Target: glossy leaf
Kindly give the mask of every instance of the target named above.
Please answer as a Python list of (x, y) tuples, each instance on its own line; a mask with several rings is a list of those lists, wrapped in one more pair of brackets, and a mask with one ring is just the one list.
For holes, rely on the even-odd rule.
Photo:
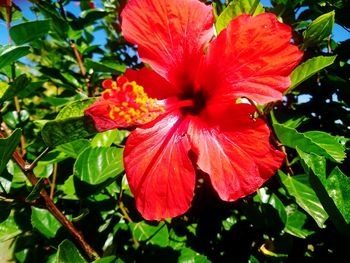
[(34, 228), (35, 228), (42, 234), (48, 238), (52, 238), (56, 236), (58, 230), (61, 226), (60, 222), (51, 214), (48, 210), (34, 207), (31, 207), (32, 211), (31, 221)]
[(22, 57), (25, 56), (30, 53), (30, 48), (27, 46), (0, 46), (0, 69), (16, 61)]
[(66, 240), (59, 244), (56, 257), (56, 262), (59, 263), (65, 263), (69, 262), (80, 263), (86, 263), (85, 259), (82, 256), (78, 250), (72, 242), (66, 239)]
[(40, 178), (33, 188), (30, 193), (26, 198), (25, 200), (28, 202), (31, 202), (39, 198), (40, 196), (40, 192), (44, 186), (44, 182), (45, 178)]
[(21, 135), (21, 129), (16, 129), (10, 136), (4, 139), (0, 139), (0, 158), (1, 162), (0, 163), (0, 176), (1, 174), (5, 168), (8, 162), (11, 158), (13, 153), (18, 145), (20, 141)]
[(66, 40), (67, 34), (68, 28), (69, 30), (69, 25), (64, 18), (62, 18), (58, 12), (48, 4), (43, 1), (36, 5), (45, 17), (51, 19), (51, 28), (54, 34), (50, 34), (54, 37), (61, 40)]
[(324, 156), (320, 156), (312, 153), (310, 154), (306, 153), (302, 151), (297, 147), (296, 146), (297, 153), (298, 153), (300, 157), (311, 170), (318, 176), (322, 183), (325, 183), (326, 177), (326, 160)]
[(259, 0), (236, 0), (238, 1), (233, 1), (229, 3), (229, 4), (218, 17), (215, 25), (217, 33), (218, 34), (224, 29), (233, 18), (242, 14), (247, 14), (256, 15), (262, 13), (266, 12), (265, 11)]
[(38, 20), (34, 21), (31, 21), (12, 26), (10, 29), (10, 35), (12, 39), (17, 45), (21, 45), (32, 41), (37, 40), (45, 35), (49, 32), (50, 28), (50, 20)]
[(274, 194), (269, 194), (267, 193), (265, 188), (260, 188), (257, 192), (260, 198), (262, 203), (269, 204), (274, 208), (276, 209), (281, 220), (285, 225), (287, 219), (287, 215), (285, 207), (281, 200)]
[(342, 142), (342, 138), (336, 137), (324, 132), (318, 131), (310, 131), (303, 133), (298, 132), (296, 129), (290, 128), (282, 124), (274, 123), (273, 126), (277, 136), (283, 145), (290, 147), (295, 149), (297, 147), (301, 150), (307, 153), (312, 153), (323, 156), (335, 162), (342, 162), (346, 156), (345, 152), (345, 148)]
[(60, 111), (56, 117), (56, 120), (68, 119), (69, 118), (75, 117), (79, 117), (84, 115), (84, 110), (93, 103), (96, 99), (97, 98), (87, 98), (89, 99), (85, 99), (72, 102), (68, 104)]
[(310, 235), (314, 233), (314, 231), (304, 228), (305, 225), (307, 221), (307, 217), (306, 215), (295, 208), (294, 205), (291, 205), (286, 208), (287, 213), (287, 219), (286, 224), (284, 230), (285, 232), (297, 237), (305, 239), (306, 238)]
[(73, 158), (77, 158), (80, 153), (88, 147), (90, 146), (90, 142), (86, 139), (79, 139), (77, 140), (57, 146), (57, 150), (58, 150)]
[(18, 94), (28, 86), (29, 82), (29, 80), (25, 74), (21, 74), (23, 75), (18, 76), (13, 83), (11, 83), (4, 93), (0, 98), (0, 104), (7, 100), (12, 100), (14, 96), (18, 96)]
[(184, 248), (179, 252), (181, 252), (180, 257), (179, 257), (177, 262), (186, 263), (190, 262), (199, 263), (207, 263), (211, 262), (211, 261), (207, 259), (207, 257), (189, 248)]
[(335, 13), (336, 12), (332, 11), (330, 12), (322, 15), (318, 17), (313, 21), (310, 24), (307, 28), (303, 33), (304, 39), (304, 45), (307, 46), (311, 46), (319, 44), (326, 40), (332, 32), (333, 27), (335, 19)]
[(292, 90), (300, 84), (308, 79), (321, 70), (333, 64), (336, 58), (336, 56), (319, 56), (310, 59), (300, 65), (296, 68), (294, 70), (292, 73), (291, 78), (291, 85), (287, 91), (284, 93), (286, 93)]
[(343, 173), (337, 166), (330, 174), (327, 179), (327, 182), (326, 189), (329, 195), (344, 218), (347, 224), (349, 224), (350, 222), (350, 201), (349, 203), (350, 197), (350, 178)]
[(142, 222), (135, 223), (131, 223), (129, 224), (134, 237), (137, 241), (142, 242), (150, 243), (162, 247), (166, 247), (168, 244), (169, 240), (169, 236), (168, 229), (165, 223), (163, 222), (160, 223), (156, 226), (151, 225), (145, 222), (140, 221)]
[(122, 149), (113, 147), (112, 148), (102, 147), (96, 148), (88, 148), (83, 151), (79, 156), (74, 165), (74, 174), (78, 179), (91, 185), (97, 185), (102, 183), (109, 179), (115, 178), (124, 170), (122, 157), (123, 151)]
[(103, 72), (112, 73), (116, 73), (116, 74), (125, 72), (126, 68), (127, 67), (123, 64), (120, 64), (116, 62), (112, 61), (107, 61), (97, 62), (90, 59), (86, 59), (85, 62), (87, 69), (92, 69), (96, 72)]
[(285, 174), (279, 170), (278, 173), (283, 185), (285, 186), (289, 194), (294, 197), (298, 205), (308, 213), (313, 218), (320, 228), (325, 228), (325, 224), (324, 224), (328, 217), (328, 215), (320, 201), (317, 195), (313, 189), (310, 183), (309, 175), (303, 175), (289, 176)]
[(42, 129), (41, 134), (46, 145), (52, 147), (62, 144), (70, 142), (76, 140), (88, 137), (97, 133), (93, 125), (89, 120), (84, 117), (74, 117), (72, 118), (65, 119), (54, 121), (50, 121), (45, 124)]
[(110, 130), (96, 134), (92, 141), (91, 142), (91, 146), (94, 147), (108, 147), (112, 145), (113, 143), (118, 144), (120, 144), (127, 136), (129, 132), (124, 130), (120, 130), (114, 129), (116, 130)]
[(4, 222), (0, 223), (0, 242), (4, 242), (5, 241), (13, 238), (21, 233), (22, 231), (16, 221), (13, 215), (10, 215)]

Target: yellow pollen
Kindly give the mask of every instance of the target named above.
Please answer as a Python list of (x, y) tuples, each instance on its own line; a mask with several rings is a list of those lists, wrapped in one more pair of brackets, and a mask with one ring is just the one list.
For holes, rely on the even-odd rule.
[(104, 95), (105, 99), (111, 100), (114, 104), (111, 108), (109, 112), (109, 118), (117, 123), (122, 127), (137, 125), (143, 124), (153, 120), (161, 114), (165, 112), (165, 108), (159, 103), (157, 99), (151, 98), (145, 93), (143, 87), (139, 85), (134, 81), (129, 82), (125, 77), (121, 77), (116, 80), (118, 81), (113, 81), (105, 91), (106, 95)]

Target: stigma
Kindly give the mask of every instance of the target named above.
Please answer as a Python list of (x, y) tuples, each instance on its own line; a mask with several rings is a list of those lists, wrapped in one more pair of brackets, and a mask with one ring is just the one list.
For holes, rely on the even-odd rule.
[(143, 87), (139, 85), (134, 81), (128, 81), (128, 79), (124, 77), (118, 77), (116, 81), (109, 79), (105, 80), (102, 84), (102, 86), (105, 90), (102, 95), (103, 99), (113, 102), (109, 104), (109, 118), (121, 127), (126, 127), (148, 123), (156, 118), (160, 115), (165, 112), (165, 109), (161, 102), (154, 98), (149, 98)]

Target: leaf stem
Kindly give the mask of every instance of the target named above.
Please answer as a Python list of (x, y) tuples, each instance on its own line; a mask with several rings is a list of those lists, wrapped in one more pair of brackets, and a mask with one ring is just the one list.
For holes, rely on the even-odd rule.
[(25, 168), (27, 170), (33, 170), (37, 163), (49, 152), (50, 148), (48, 146), (29, 166), (28, 164)]
[[(75, 227), (58, 208), (48, 194), (45, 189), (40, 190), (40, 195), (44, 202), (46, 209), (61, 223), (74, 238), (79, 246), (80, 246), (90, 260), (95, 260), (100, 258), (98, 254), (85, 240), (83, 236)], [(27, 165), (27, 163), (16, 150), (12, 155), (13, 160), (16, 162), (31, 184), (34, 186), (36, 185), (39, 179), (35, 175), (33, 172), (33, 167)], [(4, 138), (6, 136), (0, 131), (0, 137)], [(31, 167), (31, 169), (27, 168)]]
[(56, 183), (57, 173), (58, 166), (57, 163), (55, 163), (53, 169), (52, 182), (50, 188), (50, 198), (53, 199), (55, 187)]

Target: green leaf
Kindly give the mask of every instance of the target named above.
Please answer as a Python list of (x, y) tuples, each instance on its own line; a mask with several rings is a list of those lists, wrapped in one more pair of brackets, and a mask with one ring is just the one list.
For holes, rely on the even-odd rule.
[(13, 83), (11, 83), (4, 93), (0, 98), (0, 104), (1, 104), (5, 101), (12, 99), (13, 99), (14, 96), (16, 96), (23, 90), (27, 87), (30, 82), (26, 75), (24, 74), (23, 74), (18, 77), (17, 77)]
[(5, 221), (0, 224), (0, 242), (4, 242), (5, 241), (13, 238), (18, 235), (22, 232), (19, 226), (16, 222), (13, 215), (11, 215)]
[(92, 262), (95, 263), (116, 263), (117, 261), (117, 260), (116, 256), (109, 256), (105, 257), (98, 259)]
[(4, 139), (0, 139), (0, 161), (1, 159), (0, 166), (0, 176), (1, 174), (5, 168), (8, 162), (11, 158), (13, 153), (18, 145), (20, 141), (21, 135), (21, 129), (16, 129), (10, 136)]
[(265, 188), (260, 188), (257, 192), (259, 197), (260, 197), (262, 203), (266, 204), (270, 204), (272, 207), (276, 209), (281, 220), (284, 223), (284, 225), (287, 219), (287, 215), (286, 210), (281, 200), (274, 194), (268, 194)]
[(328, 215), (315, 192), (312, 187), (309, 180), (309, 175), (303, 175), (289, 176), (285, 174), (279, 170), (278, 173), (283, 185), (285, 186), (289, 194), (294, 197), (298, 205), (306, 211), (316, 222), (321, 229), (325, 227), (324, 223), (327, 219)]
[(109, 12), (103, 11), (96, 9), (90, 9), (82, 12), (80, 16), (81, 18), (81, 20), (77, 22), (80, 23), (86, 27), (86, 26), (94, 23), (95, 21), (100, 19), (103, 18), (109, 14)]
[(76, 197), (76, 192), (74, 184), (74, 175), (72, 175), (68, 177), (68, 178), (64, 183), (60, 190), (62, 190), (64, 194), (63, 199), (75, 200), (79, 200), (77, 196)]
[(149, 243), (160, 246), (161, 247), (165, 247), (168, 245), (169, 241), (169, 234), (168, 229), (165, 223), (161, 222), (157, 225), (151, 225), (143, 221), (136, 223), (129, 223), (132, 232), (135, 239), (140, 242), (144, 242)]
[(303, 133), (299, 133), (296, 129), (290, 128), (282, 124), (274, 123), (273, 126), (277, 136), (283, 145), (287, 146), (294, 149), (297, 147), (304, 152), (308, 153), (312, 153), (323, 156), (335, 162), (342, 162), (346, 156), (345, 152), (345, 148), (342, 143), (342, 138), (333, 136), (327, 133), (319, 131), (310, 131)]
[(127, 136), (129, 132), (127, 131), (115, 129), (113, 130), (111, 130), (103, 132), (96, 134), (92, 141), (91, 142), (91, 146), (94, 147), (108, 147), (112, 145), (113, 143), (118, 144), (120, 144)]
[(296, 146), (297, 153), (298, 153), (300, 157), (311, 170), (318, 176), (322, 183), (324, 183), (326, 179), (326, 161), (324, 156), (320, 156), (312, 153), (310, 154), (304, 152), (297, 147)]
[(33, 188), (29, 195), (27, 196), (25, 200), (28, 202), (31, 202), (39, 198), (40, 196), (40, 192), (44, 185), (45, 178), (40, 178)]
[(61, 226), (60, 222), (47, 210), (34, 207), (31, 207), (32, 211), (31, 220), (33, 227), (35, 228), (42, 234), (48, 238), (54, 238), (58, 230)]
[(312, 171), (317, 177), (319, 181), (314, 181), (314, 189), (317, 189), (320, 199), (331, 219), (341, 233), (347, 232), (346, 224), (348, 224), (350, 220), (349, 206), (347, 201), (350, 196), (350, 179), (345, 175), (336, 167), (326, 179), (326, 161), (323, 156), (319, 156), (312, 154), (308, 154), (303, 152), (297, 148), (297, 151), (299, 155), (305, 163), (307, 167), (305, 170), (313, 176), (307, 169), (311, 169)]
[(90, 146), (90, 144), (89, 140), (85, 139), (80, 139), (71, 142), (59, 145), (56, 149), (64, 153), (70, 157), (74, 158), (76, 159), (80, 153), (88, 147)]
[(218, 34), (225, 28), (226, 28), (230, 21), (234, 18), (242, 14), (244, 14), (257, 15), (265, 12), (265, 11), (259, 0), (237, 0), (229, 3), (229, 4), (218, 17), (215, 25), (217, 33)]
[(54, 169), (53, 164), (47, 164), (41, 163), (40, 160), (37, 166), (36, 165), (33, 171), (36, 176), (42, 178), (47, 178), (51, 175), (52, 175)]
[(317, 45), (321, 43), (326, 40), (332, 32), (333, 27), (335, 19), (335, 11), (331, 11), (331, 12), (324, 14), (320, 16), (310, 23), (310, 24), (307, 28), (303, 33), (304, 39), (304, 45), (307, 47)]
[(59, 244), (57, 253), (56, 258), (56, 262), (59, 263), (66, 263), (70, 262), (79, 263), (84, 263), (88, 262), (86, 261), (85, 260), (79, 252), (78, 250), (72, 242), (66, 239), (61, 243)]
[(41, 133), (44, 141), (47, 146), (52, 147), (62, 144), (66, 143), (93, 135), (97, 133), (91, 120), (91, 119), (83, 117), (75, 117), (73, 118), (69, 118), (56, 121), (50, 121), (45, 124), (42, 129)]
[(87, 183), (91, 185), (97, 185), (102, 183), (109, 179), (115, 178), (124, 170), (122, 157), (123, 153), (123, 149), (114, 147), (110, 148), (105, 147), (91, 148), (91, 147), (84, 150), (79, 156), (74, 165), (74, 174), (79, 180)]
[(50, 29), (50, 20), (37, 20), (35, 21), (31, 21), (12, 26), (10, 29), (10, 35), (13, 41), (18, 45), (22, 45), (22, 44), (30, 42), (34, 40), (37, 40), (48, 33)]
[(54, 33), (52, 36), (61, 40), (66, 40), (69, 27), (69, 25), (60, 15), (56, 10), (55, 8), (52, 8), (52, 6), (44, 1), (41, 1), (39, 5), (38, 3), (36, 6), (41, 12), (43, 14), (48, 18), (51, 19), (51, 28)]
[(195, 251), (189, 248), (183, 248), (181, 251), (180, 257), (178, 258), (177, 262), (186, 263), (190, 262), (197, 263), (208, 263), (212, 262), (208, 260), (206, 256), (202, 255)]
[(307, 216), (303, 213), (297, 210), (296, 205), (289, 205), (286, 210), (287, 212), (287, 219), (284, 231), (294, 236), (305, 239), (305, 238), (314, 233), (315, 232), (304, 228), (304, 226), (307, 221)]
[(9, 46), (1, 46), (0, 49), (0, 69), (16, 61), (22, 57), (25, 56), (30, 53), (30, 48), (27, 46), (13, 46), (7, 45)]
[(112, 73), (117, 74), (124, 73), (126, 69), (126, 66), (123, 64), (118, 63), (114, 61), (106, 61), (96, 62), (90, 59), (86, 59), (84, 62), (85, 65), (88, 70), (92, 69), (96, 72), (101, 72)]
[(318, 72), (323, 69), (333, 64), (336, 58), (336, 56), (319, 56), (310, 59), (303, 63), (293, 70), (291, 77), (291, 85), (285, 93), (288, 93), (300, 84), (305, 81)]
[(15, 111), (10, 111), (3, 115), (3, 121), (5, 121), (11, 129), (12, 128), (16, 128), (17, 126), (20, 122), (24, 123), (29, 118), (29, 114), (28, 111), (24, 110), (21, 110), (18, 114), (18, 112), (14, 110)]
[(347, 224), (349, 224), (350, 222), (350, 201), (349, 203), (350, 197), (350, 178), (343, 173), (337, 166), (331, 173), (328, 177), (327, 180), (326, 189), (330, 197), (334, 202), (336, 206), (344, 218)]
[(84, 110), (96, 101), (97, 98), (87, 98), (89, 99), (84, 99), (72, 102), (66, 105), (58, 114), (55, 119), (55, 120), (68, 119), (68, 118), (84, 116)]

